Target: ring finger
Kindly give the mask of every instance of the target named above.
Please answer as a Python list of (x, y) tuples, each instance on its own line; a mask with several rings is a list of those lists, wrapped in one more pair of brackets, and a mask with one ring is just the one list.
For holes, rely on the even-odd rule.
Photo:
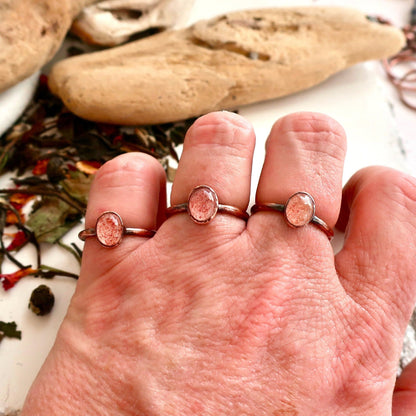
[[(336, 121), (322, 114), (305, 112), (292, 114), (277, 121), (273, 127), (266, 144), (266, 156), (257, 191), (256, 200), (257, 204), (263, 204), (272, 203), (285, 204), (289, 197), (297, 192), (303, 191), (308, 193), (314, 198), (316, 205), (316, 217), (320, 218), (331, 228), (335, 226), (339, 214), (342, 192), (342, 175), (346, 149), (346, 140), (344, 130)], [(274, 233), (283, 234), (289, 238), (301, 238), (305, 242), (305, 233), (319, 233), (324, 236), (321, 227), (310, 224), (300, 229), (294, 229), (288, 226), (282, 214), (271, 212), (262, 212), (254, 216), (263, 220), (272, 221), (274, 226), (267, 228)]]

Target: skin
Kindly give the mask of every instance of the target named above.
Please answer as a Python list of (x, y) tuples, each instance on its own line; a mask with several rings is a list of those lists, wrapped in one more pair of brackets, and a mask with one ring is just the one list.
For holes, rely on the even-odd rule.
[[(100, 169), (92, 186), (85, 226), (92, 227), (102, 211), (117, 210), (128, 227), (158, 228), (154, 238), (126, 237), (117, 249), (103, 249), (94, 238), (87, 240), (77, 289), (53, 347), (28, 396), (21, 416), (52, 415), (165, 415), (378, 416), (410, 416), (416, 413), (416, 362), (408, 366), (396, 383), (396, 370), (405, 328), (416, 300), (415, 254), (416, 240), (416, 180), (400, 172), (377, 166), (358, 171), (342, 190), (341, 178), (346, 148), (345, 132), (337, 122), (321, 114), (297, 113), (276, 121), (267, 142), (266, 157), (256, 196), (258, 203), (284, 201), (297, 190), (306, 190), (316, 198), (317, 215), (333, 227), (337, 224), (346, 231), (343, 249), (335, 256), (326, 235), (312, 224), (295, 230), (289, 227), (280, 213), (258, 212), (247, 223), (229, 215), (219, 215), (208, 225), (195, 225), (185, 213), (164, 220), (166, 202), (164, 172), (156, 161), (143, 154), (127, 154), (112, 160)], [(183, 203), (194, 186), (207, 183), (217, 191), (220, 202), (246, 209), (249, 202), (251, 166), (255, 138), (251, 125), (237, 114), (222, 112), (202, 116), (189, 130), (171, 195), (171, 204)]]

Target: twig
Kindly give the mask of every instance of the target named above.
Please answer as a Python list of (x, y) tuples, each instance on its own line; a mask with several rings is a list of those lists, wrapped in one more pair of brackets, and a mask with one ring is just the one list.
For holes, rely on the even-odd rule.
[(56, 197), (60, 199), (64, 202), (78, 211), (79, 213), (84, 214), (85, 212), (85, 207), (81, 206), (74, 200), (70, 200), (64, 195), (57, 191), (40, 189), (36, 187), (26, 187), (28, 188), (10, 189), (0, 189), (0, 194), (14, 194), (19, 193), (28, 195), (32, 195), (51, 196)]
[[(37, 272), (39, 272), (41, 277), (51, 278), (57, 275), (65, 277), (69, 277), (71, 278), (78, 279), (79, 276), (77, 274), (69, 272), (59, 269), (44, 265), (41, 265)], [(50, 274), (50, 276), (47, 275)]]
[(81, 264), (81, 257), (80, 252), (77, 246), (74, 243), (70, 244), (74, 247), (72, 247), (64, 243), (60, 240), (59, 241), (58, 239), (57, 244), (70, 253), (74, 256), (79, 264)]

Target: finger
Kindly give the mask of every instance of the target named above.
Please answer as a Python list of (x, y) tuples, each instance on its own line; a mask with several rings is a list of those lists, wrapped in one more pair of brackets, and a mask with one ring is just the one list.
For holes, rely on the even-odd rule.
[(344, 247), (336, 256), (336, 266), (342, 283), (346, 289), (360, 304), (373, 307), (375, 301), (381, 305), (390, 318), (401, 323), (400, 331), (404, 330), (416, 300), (416, 279), (414, 273), (416, 258), (415, 250), (416, 244), (416, 180), (408, 175), (388, 168), (372, 167), (360, 171), (345, 185), (342, 207), (339, 224), (346, 227)]
[[(208, 185), (216, 192), (220, 203), (236, 207), (241, 210), (245, 211), (249, 202), (252, 158), (255, 140), (253, 128), (247, 121), (237, 114), (226, 112), (215, 112), (199, 118), (188, 131), (185, 139), (183, 151), (173, 185), (171, 196), (171, 204), (176, 205), (186, 202), (189, 194), (193, 188), (199, 185)], [(229, 215), (217, 215), (215, 222), (220, 218), (230, 224), (236, 221), (242, 226), (246, 226), (244, 222)], [(186, 215), (176, 215), (176, 220), (191, 224)]]
[(393, 396), (393, 416), (412, 416), (416, 414), (416, 358), (409, 365), (405, 367), (401, 375), (397, 380)]
[[(130, 153), (119, 156), (104, 164), (96, 174), (90, 190), (88, 207), (85, 220), (86, 228), (94, 227), (99, 216), (108, 210), (117, 213), (121, 218), (125, 227), (130, 228), (138, 228), (146, 230), (154, 230), (158, 227), (160, 216), (164, 211), (166, 203), (165, 188), (165, 172), (157, 160), (147, 155), (140, 153)], [(95, 273), (113, 265), (114, 258), (120, 259), (130, 250), (147, 240), (145, 237), (124, 235), (120, 244), (117, 248), (106, 248), (99, 244), (96, 238), (86, 238), (85, 255), (83, 259), (83, 268)], [(111, 250), (117, 250), (117, 257), (114, 252), (110, 256)]]
[[(257, 191), (256, 200), (257, 204), (272, 203), (284, 204), (291, 195), (299, 191), (305, 191), (312, 195), (316, 203), (316, 215), (325, 221), (330, 227), (334, 226), (338, 217), (341, 198), (343, 168), (346, 150), (346, 139), (344, 130), (336, 121), (322, 114), (305, 112), (289, 115), (277, 121), (273, 127), (266, 144), (266, 156)], [(289, 228), (285, 223), (283, 215), (261, 212), (267, 215), (268, 219), (278, 228), (270, 228), (280, 235), (285, 234), (299, 235), (303, 232), (316, 232), (317, 227), (309, 226), (294, 230)]]

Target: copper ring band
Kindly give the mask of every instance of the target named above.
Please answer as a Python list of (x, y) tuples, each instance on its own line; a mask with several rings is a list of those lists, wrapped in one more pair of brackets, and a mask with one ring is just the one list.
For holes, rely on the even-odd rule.
[(301, 191), (296, 193), (289, 197), (285, 204), (277, 203), (272, 203), (256, 204), (252, 207), (251, 212), (253, 214), (260, 211), (275, 211), (283, 213), (286, 221), (289, 226), (293, 228), (299, 228), (311, 223), (315, 225), (325, 233), (329, 239), (333, 238), (334, 234), (333, 230), (322, 220), (315, 215), (315, 202), (313, 198), (309, 193)]
[[(413, 69), (409, 71), (402, 77), (397, 85), (398, 90), (401, 101), (409, 108), (415, 110), (416, 110), (416, 104), (409, 101), (404, 93), (409, 91), (414, 92), (416, 91), (416, 69)], [(415, 86), (411, 87), (406, 83), (410, 83), (409, 82)], [(408, 79), (412, 76), (413, 76), (410, 80)]]
[(78, 237), (83, 241), (90, 237), (95, 237), (101, 245), (107, 248), (112, 248), (118, 246), (121, 242), (124, 236), (135, 236), (149, 238), (155, 234), (155, 231), (141, 228), (126, 228), (124, 225), (120, 215), (113, 211), (106, 211), (98, 217), (95, 227), (85, 229), (78, 233)]
[(216, 192), (209, 186), (205, 185), (201, 185), (194, 188), (190, 193), (188, 197), (188, 202), (172, 206), (167, 209), (166, 212), (167, 217), (171, 217), (173, 215), (183, 213), (187, 213), (196, 224), (207, 224), (213, 220), (218, 213), (228, 214), (247, 221), (249, 217), (248, 213), (236, 207), (229, 205), (220, 204)]

